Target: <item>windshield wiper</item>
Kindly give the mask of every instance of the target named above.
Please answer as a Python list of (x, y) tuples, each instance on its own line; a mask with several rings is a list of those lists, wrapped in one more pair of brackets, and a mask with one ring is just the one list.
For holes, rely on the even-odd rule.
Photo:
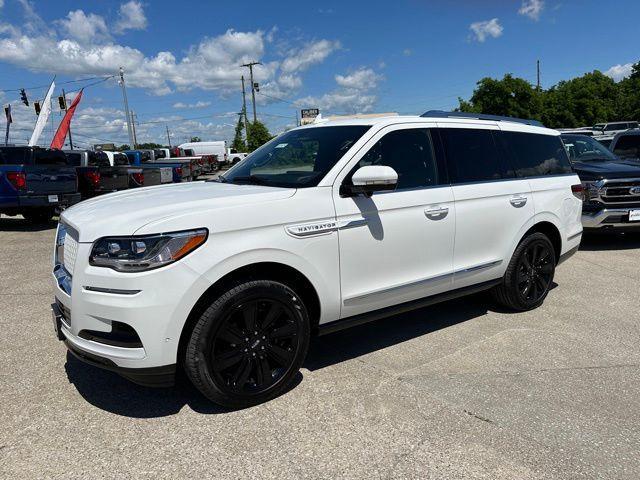
[(248, 183), (258, 185), (270, 185), (270, 183), (265, 179), (255, 175), (250, 175), (248, 176), (241, 176), (235, 177), (230, 181), (233, 183)]

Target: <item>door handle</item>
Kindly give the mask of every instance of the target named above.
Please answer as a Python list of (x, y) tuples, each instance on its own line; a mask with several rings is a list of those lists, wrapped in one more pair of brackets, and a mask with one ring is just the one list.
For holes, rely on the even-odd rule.
[(434, 220), (440, 220), (444, 218), (448, 215), (449, 209), (448, 207), (434, 207), (430, 208), (426, 208), (424, 212), (427, 218)]
[(527, 198), (522, 196), (515, 196), (510, 199), (510, 202), (512, 206), (516, 208), (520, 208), (524, 206), (527, 202)]

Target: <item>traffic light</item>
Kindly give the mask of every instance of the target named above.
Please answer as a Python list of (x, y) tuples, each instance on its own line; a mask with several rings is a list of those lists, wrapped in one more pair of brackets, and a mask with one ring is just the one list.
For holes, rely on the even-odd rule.
[(39, 101), (35, 101), (34, 103), (34, 107), (35, 109), (36, 115), (39, 115), (41, 110), (41, 106)]
[(67, 107), (66, 106), (66, 101), (65, 96), (62, 95), (58, 97), (60, 109), (66, 111)]
[(253, 87), (256, 92), (257, 92), (261, 91), (259, 89), (259, 84), (258, 82), (254, 82)]
[(22, 89), (20, 89), (20, 93), (21, 101), (27, 106), (29, 106), (29, 104), (26, 93), (24, 88)]

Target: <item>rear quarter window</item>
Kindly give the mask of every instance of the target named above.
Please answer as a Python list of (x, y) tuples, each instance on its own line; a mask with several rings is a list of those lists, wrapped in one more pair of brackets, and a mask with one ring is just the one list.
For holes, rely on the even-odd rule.
[(552, 175), (559, 175), (572, 173), (570, 162), (565, 148), (559, 136), (516, 132), (502, 132), (501, 136), (510, 155), (517, 176), (522, 178)]
[(506, 161), (504, 150), (496, 143), (495, 135), (490, 129), (443, 128), (439, 130), (441, 136), (450, 177), (452, 183), (456, 184), (498, 180), (514, 177)]

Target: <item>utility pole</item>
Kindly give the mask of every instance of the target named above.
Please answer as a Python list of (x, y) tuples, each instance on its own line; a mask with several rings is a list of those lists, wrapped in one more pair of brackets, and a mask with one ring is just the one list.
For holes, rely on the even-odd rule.
[(257, 122), (256, 108), (255, 99), (255, 85), (253, 75), (253, 66), (256, 65), (262, 65), (261, 62), (250, 62), (246, 64), (241, 65), (244, 67), (249, 67), (250, 73), (251, 90), (252, 94), (253, 115), (254, 123)]
[[(73, 150), (73, 143), (72, 138), (71, 127), (69, 123), (68, 136), (69, 134), (69, 139), (70, 149)], [(65, 114), (67, 113), (68, 109), (65, 91), (66, 90), (62, 89), (63, 99), (64, 97)]]
[(242, 83), (242, 89), (243, 107), (242, 111), (243, 115), (243, 119), (245, 131), (245, 140), (248, 145), (248, 122), (246, 112), (246, 102), (245, 85), (244, 76), (241, 77)]
[(296, 108), (295, 112), (296, 122), (296, 127), (301, 125), (300, 124), (298, 115), (298, 111)]
[(537, 60), (537, 90), (539, 91), (541, 87), (540, 82), (540, 60)]
[(134, 145), (134, 139), (133, 132), (131, 124), (131, 119), (130, 115), (125, 83), (124, 76), (124, 71), (123, 67), (119, 67), (119, 72), (120, 78), (119, 82), (122, 88), (125, 112), (125, 116), (127, 124), (130, 145)]
[(169, 149), (173, 148), (171, 146), (171, 144), (170, 135), (168, 127), (168, 125), (166, 125), (166, 130), (168, 142)]
[(137, 149), (137, 138), (136, 131), (135, 127), (136, 115), (134, 111), (131, 111), (131, 124), (133, 131), (133, 138), (134, 142), (133, 145), (133, 149)]

